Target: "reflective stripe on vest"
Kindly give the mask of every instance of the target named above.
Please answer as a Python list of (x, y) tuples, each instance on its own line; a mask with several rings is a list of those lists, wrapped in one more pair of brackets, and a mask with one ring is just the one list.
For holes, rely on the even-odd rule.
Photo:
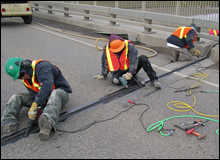
[[(171, 34), (174, 35), (181, 39), (184, 37), (186, 40), (188, 32), (193, 28), (191, 27), (178, 27), (176, 31)], [(195, 42), (197, 37), (197, 34), (195, 34), (195, 36), (193, 40), (193, 42)], [(188, 48), (188, 46), (185, 46), (185, 48)]]
[[(43, 61), (45, 60), (34, 60), (33, 62), (32, 60), (31, 66), (33, 70), (32, 79), (32, 87), (28, 82), (28, 80), (24, 79), (26, 80), (22, 79), (22, 81), (26, 87), (27, 87), (35, 91), (35, 92), (39, 92), (40, 88), (41, 88), (41, 84), (36, 82), (35, 77), (35, 67), (38, 62)], [(55, 85), (53, 83), (53, 88), (51, 89), (55, 89)]]
[[(207, 29), (209, 30), (209, 34), (212, 35), (218, 36), (216, 35), (218, 35), (217, 30), (213, 29)], [(218, 32), (219, 32), (219, 31), (218, 30)]]
[(129, 67), (129, 61), (127, 56), (128, 52), (128, 42), (131, 42), (127, 40), (123, 41), (125, 42), (125, 48), (122, 53), (119, 59), (117, 57), (114, 53), (109, 50), (109, 49), (107, 44), (106, 47), (105, 51), (107, 59), (108, 67), (109, 71), (117, 71), (119, 69), (123, 70), (127, 70)]

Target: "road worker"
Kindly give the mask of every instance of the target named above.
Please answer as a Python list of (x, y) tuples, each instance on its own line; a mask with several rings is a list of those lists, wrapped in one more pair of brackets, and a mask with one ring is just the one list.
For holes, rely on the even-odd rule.
[(67, 103), (69, 99), (69, 93), (72, 93), (72, 90), (70, 86), (59, 69), (48, 61), (44, 60), (23, 60), (19, 57), (12, 57), (7, 60), (5, 66), (6, 73), (13, 78), (13, 80), (21, 79), (21, 80), (27, 89), (29, 93), (21, 93), (13, 94), (10, 98), (3, 113), (1, 121), (1, 133), (13, 133), (17, 131), (19, 123), (18, 122), (18, 116), (20, 111), (23, 106), (30, 108), (28, 112), (28, 116), (31, 121), (34, 121), (36, 117), (38, 109), (46, 102), (43, 112), (40, 116), (38, 120), (38, 124), (40, 129), (39, 135), (40, 139), (44, 140), (48, 139), (52, 129), (56, 131), (57, 124), (58, 124), (61, 107)]
[(127, 82), (128, 85), (131, 85), (135, 83), (136, 74), (138, 73), (141, 68), (143, 68), (146, 73), (149, 77), (152, 85), (157, 88), (160, 88), (161, 86), (155, 71), (153, 69), (150, 62), (149, 61), (147, 56), (143, 55), (138, 56), (138, 51), (131, 41), (127, 40), (125, 40), (121, 37), (113, 33), (110, 36), (108, 44), (103, 47), (103, 52), (101, 60), (102, 66), (102, 68), (101, 75), (94, 76), (95, 79), (100, 79), (98, 80), (106, 79), (109, 72), (112, 74), (112, 83), (118, 85), (122, 85), (121, 80), (120, 82), (119, 77), (123, 77)]
[(188, 61), (192, 60), (192, 56), (197, 56), (198, 58), (201, 53), (196, 49), (195, 48), (194, 42), (196, 41), (197, 35), (198, 34), (196, 25), (193, 22), (191, 25), (184, 27), (179, 27), (166, 39), (167, 41), (167, 46), (173, 50), (171, 53), (171, 58), (170, 56), (171, 61), (175, 62), (176, 61)]

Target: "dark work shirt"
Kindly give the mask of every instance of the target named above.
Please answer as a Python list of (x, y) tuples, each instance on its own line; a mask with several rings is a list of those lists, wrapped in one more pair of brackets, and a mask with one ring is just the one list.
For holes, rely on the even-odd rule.
[[(39, 62), (38, 62), (35, 68), (35, 74), (36, 82), (40, 83), (41, 85), (41, 90), (40, 88), (39, 92), (35, 92), (34, 90), (27, 88), (30, 93), (34, 96), (34, 102), (35, 102), (40, 105), (49, 97), (52, 90), (53, 84), (55, 85), (55, 89), (59, 88), (69, 93), (72, 93), (72, 90), (69, 84), (64, 77), (60, 71), (54, 67), (51, 63), (43, 61)], [(32, 84), (32, 80), (31, 82), (32, 76), (31, 74), (31, 78), (30, 80), (29, 78), (29, 83)], [(32, 66), (30, 69), (32, 70)]]

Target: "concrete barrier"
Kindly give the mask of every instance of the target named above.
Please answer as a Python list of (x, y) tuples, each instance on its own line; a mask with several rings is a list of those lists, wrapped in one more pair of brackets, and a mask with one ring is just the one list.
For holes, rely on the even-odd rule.
[[(143, 27), (134, 26), (121, 23), (118, 23), (120, 24), (114, 26), (110, 25), (108, 21), (97, 19), (88, 20), (88, 21), (83, 19), (79, 16), (71, 15), (70, 17), (66, 17), (61, 14), (58, 13), (54, 14), (49, 14), (43, 11), (34, 11), (32, 16), (36, 17), (54, 21), (71, 25), (73, 25), (85, 28), (108, 33), (125, 34), (129, 34), (130, 40), (137, 40), (148, 45), (152, 46), (165, 47), (167, 48), (166, 42), (166, 38), (172, 34), (171, 32), (163, 31), (154, 29), (152, 33), (148, 34), (143, 32)], [(201, 56), (203, 56), (207, 55), (207, 50), (212, 42), (211, 40), (201, 38), (200, 42), (195, 42), (195, 47), (201, 52)], [(214, 61), (219, 61), (219, 45), (216, 46), (211, 49), (210, 57), (208, 57)], [(176, 29), (175, 27), (174, 30)]]

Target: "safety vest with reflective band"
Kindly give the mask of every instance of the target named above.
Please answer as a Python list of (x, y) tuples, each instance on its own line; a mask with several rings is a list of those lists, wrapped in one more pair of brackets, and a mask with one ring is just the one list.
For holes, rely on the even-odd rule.
[[(28, 82), (28, 80), (24, 79), (26, 80), (23, 79), (22, 81), (26, 87), (31, 89), (35, 91), (35, 92), (39, 92), (40, 88), (41, 88), (41, 84), (36, 82), (35, 75), (35, 67), (37, 63), (41, 61), (46, 61), (44, 60), (33, 60), (31, 64), (32, 70), (33, 68), (32, 80), (32, 84), (31, 86)], [(54, 83), (52, 89), (55, 89), (55, 86)]]
[(125, 48), (122, 53), (119, 59), (117, 57), (114, 53), (110, 51), (108, 45), (106, 45), (105, 53), (106, 53), (108, 67), (109, 71), (116, 71), (120, 69), (123, 70), (127, 70), (129, 67), (129, 60), (127, 56), (128, 52), (128, 44), (129, 42), (133, 43), (132, 42), (128, 40), (124, 40), (125, 46)]
[(209, 30), (209, 34), (212, 35), (213, 35), (217, 36), (219, 32), (219, 30), (211, 29), (207, 29)]
[[(174, 35), (181, 39), (182, 39), (184, 36), (186, 40), (188, 32), (193, 28), (191, 27), (178, 27), (176, 31), (171, 34)], [(193, 42), (195, 42), (197, 37), (197, 34), (195, 34), (195, 36), (193, 40)], [(185, 48), (188, 48), (187, 44), (186, 46), (185, 44)]]

